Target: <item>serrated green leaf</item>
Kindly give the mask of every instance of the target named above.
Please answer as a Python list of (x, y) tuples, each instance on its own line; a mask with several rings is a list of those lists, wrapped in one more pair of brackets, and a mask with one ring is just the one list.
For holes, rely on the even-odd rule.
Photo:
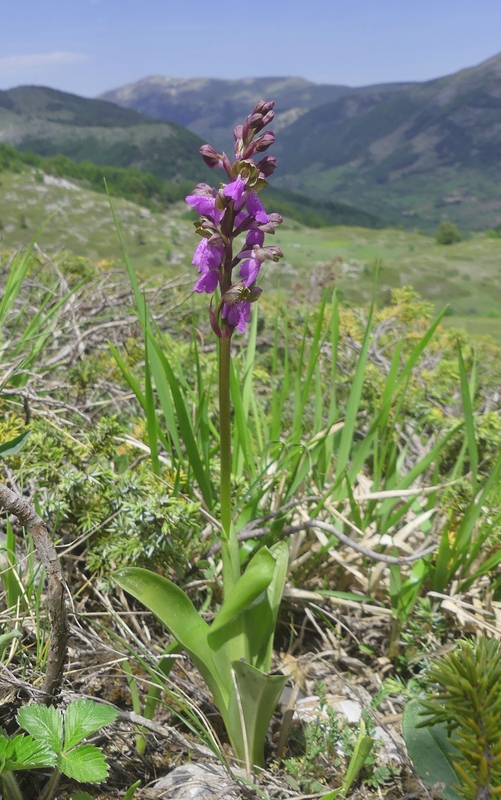
[(106, 725), (111, 724), (116, 721), (119, 712), (114, 707), (90, 700), (81, 698), (71, 703), (67, 708), (64, 719), (64, 750), (67, 751)]
[(104, 781), (108, 775), (108, 766), (104, 756), (100, 749), (90, 744), (86, 744), (78, 747), (64, 755), (60, 756), (58, 763), (59, 770), (68, 777), (80, 782), (91, 783), (98, 783)]
[(6, 756), (4, 770), (14, 771), (25, 770), (40, 767), (55, 766), (57, 762), (57, 755), (47, 742), (35, 740), (31, 735), (19, 734), (8, 742), (5, 754)]
[(62, 713), (54, 707), (37, 704), (31, 704), (20, 709), (17, 716), (17, 720), (20, 726), (36, 739), (45, 742), (51, 747), (54, 752), (58, 753), (62, 752), (63, 730)]

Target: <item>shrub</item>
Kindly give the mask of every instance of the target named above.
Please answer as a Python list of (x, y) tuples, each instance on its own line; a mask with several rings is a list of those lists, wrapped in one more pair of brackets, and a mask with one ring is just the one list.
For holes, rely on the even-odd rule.
[(447, 220), (443, 220), (438, 227), (435, 237), (437, 244), (448, 245), (456, 243), (461, 240), (461, 236), (456, 226), (451, 222)]

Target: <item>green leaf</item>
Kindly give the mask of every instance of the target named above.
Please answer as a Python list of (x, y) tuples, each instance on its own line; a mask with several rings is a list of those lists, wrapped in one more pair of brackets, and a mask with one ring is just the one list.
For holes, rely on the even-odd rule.
[(427, 786), (433, 787), (437, 782), (443, 782), (446, 787), (443, 791), (442, 796), (445, 800), (460, 800), (460, 796), (453, 787), (452, 783), (458, 783), (458, 776), (452, 765), (454, 749), (448, 739), (445, 727), (440, 725), (419, 728), (416, 726), (424, 721), (420, 712), (424, 710), (418, 700), (413, 700), (404, 708), (403, 721), (403, 734), (409, 755), (412, 760), (417, 773)]
[(63, 734), (63, 723), (61, 711), (51, 706), (47, 706), (40, 704), (31, 704), (20, 709), (17, 715), (17, 720), (20, 726), (36, 739), (46, 742), (51, 747), (54, 752), (59, 753), (62, 751)]
[(230, 697), (228, 716), (228, 732), (235, 752), (241, 759), (246, 760), (246, 751), (242, 728), (240, 704), (244, 720), (250, 765), (264, 766), (264, 745), (270, 721), (277, 705), (284, 687), (289, 679), (289, 675), (267, 675), (244, 661), (233, 661), (232, 666), (236, 683)]
[(189, 598), (177, 585), (162, 576), (141, 568), (130, 567), (116, 571), (112, 577), (118, 585), (137, 599), (158, 617), (178, 642), (187, 650), (213, 694), (217, 705), (224, 717), (226, 712), (231, 682), (230, 664), (224, 669), (224, 659), (219, 659), (217, 668), (207, 640), (210, 628), (200, 616)]
[(83, 740), (105, 726), (114, 723), (118, 716), (118, 710), (111, 706), (105, 704), (82, 698), (72, 702), (67, 708), (64, 719), (64, 747), (65, 751), (69, 750)]
[(469, 456), (472, 479), (473, 492), (476, 492), (478, 461), (478, 451), (475, 433), (473, 411), (472, 403), (474, 394), (474, 385), (470, 386), (468, 380), (465, 366), (459, 341), (457, 343), (462, 402), (463, 406), (465, 424), (466, 438)]
[(0, 444), (0, 457), (4, 457), (8, 456), (13, 455), (19, 451), (23, 446), (26, 440), (29, 436), (31, 432), (30, 430), (27, 430), (22, 433), (7, 442)]
[(366, 734), (365, 722), (361, 718), (360, 725), (360, 730), (347, 770), (345, 778), (343, 782), (342, 789), (343, 796), (345, 796), (357, 778), (373, 748), (374, 743), (374, 739)]
[(104, 781), (108, 775), (108, 766), (104, 756), (100, 749), (91, 744), (87, 744), (76, 748), (65, 755), (60, 756), (58, 763), (59, 770), (68, 777), (80, 782), (91, 783), (98, 783)]
[[(123, 800), (133, 800), (135, 793), (136, 789), (140, 787), (141, 781), (139, 780), (137, 781), (131, 785), (124, 796)], [(75, 797), (74, 800), (76, 800)]]
[[(4, 771), (14, 771), (27, 770), (40, 767), (55, 766), (57, 763), (57, 755), (46, 742), (36, 740), (31, 735), (19, 734), (7, 742), (7, 746), (4, 753), (5, 759)], [(0, 739), (0, 745), (4, 745), (5, 739)], [(1, 746), (0, 748), (0, 759), (1, 757)]]
[(82, 791), (78, 791), (73, 794), (72, 799), (73, 800), (94, 800), (94, 799), (88, 792)]
[(210, 629), (209, 638), (209, 643), (213, 643), (215, 634), (243, 612), (258, 597), (262, 594), (272, 581), (275, 568), (275, 561), (268, 548), (263, 547), (256, 554), (249, 563), (245, 571), (228, 594)]
[(270, 552), (275, 561), (273, 577), (262, 599), (246, 610), (245, 615), (245, 629), (248, 642), (249, 662), (254, 666), (264, 672), (270, 671), (276, 622), (281, 601), (289, 563), (289, 548), (285, 542), (279, 541), (270, 548)]

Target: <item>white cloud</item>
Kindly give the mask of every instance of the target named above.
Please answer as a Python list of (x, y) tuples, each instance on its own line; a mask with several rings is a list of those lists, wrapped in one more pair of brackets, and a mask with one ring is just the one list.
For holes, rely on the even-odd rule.
[(87, 60), (86, 54), (64, 51), (55, 51), (50, 53), (28, 54), (0, 58), (0, 74), (10, 74), (26, 70), (37, 69), (46, 67), (63, 66), (68, 64), (81, 62)]

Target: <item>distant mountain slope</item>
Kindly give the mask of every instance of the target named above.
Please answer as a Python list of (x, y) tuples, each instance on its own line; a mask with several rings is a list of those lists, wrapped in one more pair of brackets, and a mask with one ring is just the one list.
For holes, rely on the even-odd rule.
[(430, 223), (445, 215), (474, 227), (484, 227), (501, 222), (501, 68), (501, 54), (477, 66), (440, 79), (406, 87), (393, 94), (360, 91), (357, 95), (346, 96), (310, 111), (281, 132), (276, 148), (282, 169), (279, 179), (283, 184), (319, 196), (356, 202), (370, 210), (414, 217)]
[[(245, 118), (254, 104), (261, 98), (275, 99), (277, 115), (274, 122), (274, 131), (280, 130), (293, 122), (311, 109), (360, 90), (340, 85), (319, 85), (301, 78), (289, 77), (249, 78), (235, 81), (203, 78), (188, 79), (153, 76), (105, 93), (100, 98), (135, 110), (155, 119), (172, 120), (188, 128), (216, 147), (228, 150), (232, 147), (231, 133), (234, 126)], [(386, 84), (379, 87), (370, 87), (366, 91), (393, 92), (408, 84)]]
[(43, 87), (28, 86), (0, 92), (0, 141), (13, 145), (20, 150), (31, 151), (47, 156), (62, 154), (77, 161), (88, 160), (101, 165), (124, 167), (131, 166), (170, 180), (201, 180), (210, 174), (200, 162), (198, 151), (202, 142), (196, 135), (176, 124), (151, 120), (134, 111), (100, 100), (89, 99)]
[(394, 222), (432, 230), (444, 216), (467, 228), (488, 228), (501, 222), (501, 54), (473, 67), (433, 81), (410, 84), (393, 84), (352, 89), (345, 86), (320, 86), (298, 78), (265, 78), (234, 81), (195, 79), (149, 78), (107, 93), (103, 96), (152, 116), (169, 118), (182, 123), (216, 146), (232, 147), (228, 131), (248, 113), (249, 108), (260, 96), (275, 99), (277, 115), (275, 129), (280, 131), (274, 151), (280, 163), (274, 183), (314, 197), (354, 204)]

